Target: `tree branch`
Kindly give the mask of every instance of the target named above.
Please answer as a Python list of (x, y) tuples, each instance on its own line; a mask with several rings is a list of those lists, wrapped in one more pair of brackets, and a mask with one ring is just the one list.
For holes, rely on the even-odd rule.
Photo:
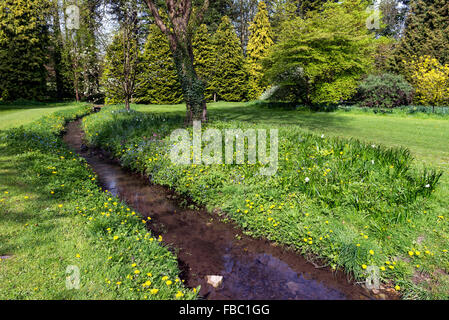
[(160, 15), (157, 7), (153, 1), (154, 0), (146, 0), (147, 5), (149, 8), (155, 20), (156, 25), (159, 27), (164, 34), (168, 35), (170, 34), (169, 30), (165, 24), (164, 23)]
[(201, 24), (204, 17), (204, 15), (207, 10), (209, 6), (209, 0), (204, 0), (204, 1), (203, 5), (198, 14), (197, 17), (198, 24)]

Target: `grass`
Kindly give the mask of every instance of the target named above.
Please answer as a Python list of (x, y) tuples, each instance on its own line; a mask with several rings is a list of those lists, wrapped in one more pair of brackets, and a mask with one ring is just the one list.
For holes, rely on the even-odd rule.
[[(91, 141), (113, 151), (124, 165), (151, 175), (157, 183), (165, 184), (191, 196), (194, 200), (211, 208), (220, 207), (248, 233), (292, 246), (303, 252), (312, 252), (326, 259), (333, 268), (342, 268), (359, 279), (364, 279), (364, 267), (372, 264), (381, 268), (383, 282), (389, 286), (399, 286), (404, 298), (448, 298), (449, 286), (448, 232), (447, 211), (448, 180), (445, 176), (431, 194), (437, 178), (430, 167), (439, 167), (447, 172), (447, 151), (444, 147), (448, 137), (449, 120), (444, 116), (395, 114), (377, 115), (357, 111), (351, 112), (317, 113), (268, 109), (251, 104), (219, 103), (209, 105), (210, 126), (221, 128), (237, 126), (242, 128), (275, 127), (280, 128), (280, 168), (276, 177), (266, 180), (256, 176), (257, 166), (192, 166), (184, 168), (174, 167), (164, 156), (168, 146), (143, 137), (151, 137), (154, 133), (163, 137), (182, 124), (183, 106), (135, 106), (141, 113), (103, 113), (87, 118), (84, 123)], [(413, 161), (407, 150), (389, 147), (407, 147), (421, 161)], [(368, 143), (345, 139), (355, 137)], [(310, 183), (304, 183), (305, 176), (310, 178)], [(427, 183), (432, 187), (426, 191)], [(370, 165), (372, 159), (376, 165)]]
[[(195, 291), (185, 289), (178, 277), (177, 258), (155, 238), (146, 230), (145, 225), (152, 221), (144, 221), (125, 204), (107, 192), (103, 192), (96, 184), (96, 177), (83, 159), (76, 156), (64, 145), (60, 136), (65, 123), (89, 112), (90, 106), (76, 105), (51, 114), (20, 128), (0, 132), (0, 255), (10, 257), (0, 260), (0, 299), (192, 299), (196, 297)], [(73, 279), (79, 269), (80, 288), (76, 290), (66, 286), (68, 277)]]
[[(382, 281), (389, 286), (399, 285), (404, 298), (449, 298), (448, 219), (449, 199), (448, 158), (449, 118), (443, 116), (399, 113), (378, 115), (356, 110), (331, 113), (272, 109), (249, 103), (216, 103), (208, 105), (211, 125), (223, 128), (230, 126), (279, 128), (284, 137), (281, 150), (294, 151), (282, 160), (280, 178), (265, 184), (253, 175), (255, 168), (243, 168), (250, 181), (242, 184), (242, 172), (235, 168), (173, 168), (161, 162), (162, 146), (151, 144), (151, 134), (167, 135), (173, 127), (179, 126), (185, 113), (184, 105), (168, 106), (131, 106), (144, 113), (128, 119), (118, 117), (117, 127), (108, 124), (107, 111), (91, 116), (85, 123), (92, 141), (115, 150), (125, 165), (155, 175), (156, 181), (169, 185), (211, 208), (220, 206), (227, 214), (221, 218), (235, 220), (247, 233), (268, 238), (327, 259), (332, 267), (344, 269), (360, 279), (364, 277), (363, 265), (374, 264), (382, 268)], [(142, 223), (125, 204), (101, 191), (95, 183), (95, 175), (61, 143), (60, 135), (65, 122), (88, 111), (77, 104), (0, 105), (0, 130), (26, 124), (26, 128), (7, 131), (8, 139), (0, 139), (0, 254), (12, 257), (0, 260), (0, 299), (173, 299), (180, 290), (186, 299), (195, 298), (196, 294), (175, 282), (178, 272), (174, 256), (147, 233)], [(423, 174), (424, 167), (439, 167), (444, 173), (431, 196), (413, 187), (428, 181), (429, 177)], [(81, 272), (81, 290), (66, 290), (66, 268), (71, 265), (77, 265)], [(360, 179), (365, 163), (357, 159), (358, 154), (374, 160), (378, 167), (369, 174), (365, 185)], [(410, 179), (406, 179), (382, 159), (401, 160)], [(348, 182), (335, 195), (320, 179), (327, 178), (333, 188), (339, 184), (335, 171)], [(304, 172), (296, 172), (292, 159), (303, 159)], [(408, 148), (417, 161), (412, 161), (405, 150), (389, 150), (389, 146)], [(304, 188), (304, 174), (317, 182)], [(294, 140), (299, 135), (306, 141), (299, 149)], [(319, 154), (312, 149), (318, 144), (321, 149), (335, 152)], [(150, 287), (143, 287), (148, 272), (152, 274)], [(163, 127), (153, 116), (168, 118)], [(404, 201), (393, 197), (402, 193), (409, 197)], [(134, 121), (148, 118), (154, 121), (148, 124)], [(174, 283), (167, 286), (163, 276), (168, 276)], [(148, 289), (159, 288), (159, 292), (152, 296)], [(368, 143), (344, 140), (354, 137)], [(332, 169), (325, 178), (323, 169)], [(364, 201), (354, 200), (354, 194)]]
[(5, 130), (11, 128), (16, 127), (30, 123), (44, 116), (49, 115), (55, 112), (71, 108), (75, 108), (80, 105), (76, 103), (72, 102), (62, 103), (43, 103), (23, 102), (25, 103), (4, 104), (0, 104), (0, 130)]

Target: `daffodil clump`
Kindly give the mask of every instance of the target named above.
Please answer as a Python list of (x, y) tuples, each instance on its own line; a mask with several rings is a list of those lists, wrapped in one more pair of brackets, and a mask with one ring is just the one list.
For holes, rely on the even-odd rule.
[[(299, 127), (290, 125), (279, 127), (279, 163), (277, 173), (272, 176), (260, 176), (261, 163), (252, 164), (174, 165), (169, 158), (171, 143), (169, 137), (172, 131), (183, 126), (183, 118), (136, 112), (126, 113), (117, 108), (112, 108), (107, 111), (85, 118), (83, 123), (89, 143), (108, 149), (117, 157), (123, 165), (148, 175), (154, 183), (165, 185), (191, 197), (197, 204), (205, 205), (211, 210), (218, 207), (224, 212), (223, 219), (231, 219), (238, 223), (247, 233), (257, 237), (262, 236), (305, 252), (313, 253), (326, 260), (333, 269), (342, 268), (359, 279), (366, 279), (369, 265), (379, 268), (382, 282), (392, 288), (399, 286), (402, 294), (412, 297), (425, 297), (428, 292), (423, 283), (417, 284), (412, 281), (416, 272), (431, 272), (437, 268), (445, 269), (449, 264), (449, 256), (441, 250), (447, 249), (449, 225), (447, 221), (434, 216), (431, 210), (432, 196), (442, 173), (431, 168), (418, 168), (408, 150), (403, 148), (389, 148), (379, 145), (364, 143), (354, 139), (340, 139), (306, 133)], [(271, 128), (267, 125), (244, 122), (224, 122), (215, 120), (202, 127), (244, 129)], [(409, 257), (409, 247), (424, 253), (429, 250), (432, 254)], [(418, 245), (417, 238), (423, 234), (425, 238)]]
[[(9, 261), (0, 261), (2, 276), (9, 280), (0, 294), (0, 299), (18, 297), (22, 294), (29, 298), (66, 298), (87, 299), (91, 298), (112, 299), (196, 299), (197, 289), (192, 290), (185, 287), (180, 277), (176, 256), (164, 246), (162, 236), (155, 236), (148, 232), (147, 225), (152, 224), (151, 217), (143, 218), (136, 212), (107, 191), (103, 191), (97, 184), (97, 178), (84, 159), (70, 151), (62, 141), (60, 136), (67, 122), (89, 113), (90, 106), (83, 106), (75, 109), (59, 112), (44, 118), (28, 126), (9, 130), (1, 134), (0, 144), (4, 144), (9, 154), (16, 155), (16, 169), (21, 173), (17, 179), (21, 184), (29, 186), (34, 192), (21, 194), (0, 188), (0, 207), (6, 210), (4, 214), (12, 211), (20, 200), (20, 206), (26, 206), (34, 201), (35, 205), (44, 206), (45, 210), (34, 212), (42, 221), (35, 223), (31, 215), (17, 217), (23, 225), (23, 232), (29, 236), (23, 246), (32, 247), (51, 240), (43, 227), (48, 227), (48, 221), (56, 219), (69, 223), (65, 234), (60, 236), (61, 245), (67, 246), (59, 256), (53, 257), (51, 251), (45, 253), (49, 256), (36, 258), (41, 263), (48, 263), (51, 268), (44, 265), (32, 266), (35, 260), (27, 261), (26, 253), (22, 258), (19, 248), (12, 253), (23, 260), (33, 268), (49, 270), (39, 279), (40, 285), (31, 284), (34, 280), (20, 282), (20, 277), (27, 277), (29, 272), (22, 271), (18, 274), (8, 274), (8, 270), (13, 270), (14, 265), (9, 266)], [(67, 276), (66, 270), (67, 265), (79, 268), (80, 286), (78, 290), (64, 290)], [(83, 238), (84, 247), (80, 240), (75, 241), (79, 237)], [(57, 289), (49, 290), (52, 286)]]

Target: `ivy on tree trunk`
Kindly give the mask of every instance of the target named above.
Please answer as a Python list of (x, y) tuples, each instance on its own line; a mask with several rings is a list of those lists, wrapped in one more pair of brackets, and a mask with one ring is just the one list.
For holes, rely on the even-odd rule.
[(155, 20), (155, 23), (168, 38), (171, 51), (173, 55), (178, 75), (186, 104), (186, 121), (190, 123), (194, 120), (207, 121), (207, 108), (204, 94), (205, 86), (204, 82), (198, 77), (194, 67), (194, 58), (192, 46), (192, 37), (195, 28), (199, 26), (209, 5), (209, 0), (204, 0), (203, 6), (192, 16), (192, 0), (165, 0), (170, 26), (167, 27), (160, 15), (159, 10), (153, 0), (145, 0)]

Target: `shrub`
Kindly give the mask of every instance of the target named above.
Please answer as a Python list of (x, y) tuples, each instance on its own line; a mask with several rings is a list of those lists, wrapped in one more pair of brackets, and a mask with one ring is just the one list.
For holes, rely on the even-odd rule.
[(412, 83), (416, 89), (416, 94), (415, 101), (420, 104), (425, 105), (440, 106), (449, 104), (449, 65), (443, 65), (436, 59), (429, 56), (424, 56), (410, 61), (409, 66), (411, 70), (411, 75)]
[(371, 75), (366, 78), (359, 87), (358, 94), (358, 99), (362, 106), (373, 108), (393, 108), (411, 104), (413, 99), (413, 88), (401, 75), (387, 74), (375, 75)]

